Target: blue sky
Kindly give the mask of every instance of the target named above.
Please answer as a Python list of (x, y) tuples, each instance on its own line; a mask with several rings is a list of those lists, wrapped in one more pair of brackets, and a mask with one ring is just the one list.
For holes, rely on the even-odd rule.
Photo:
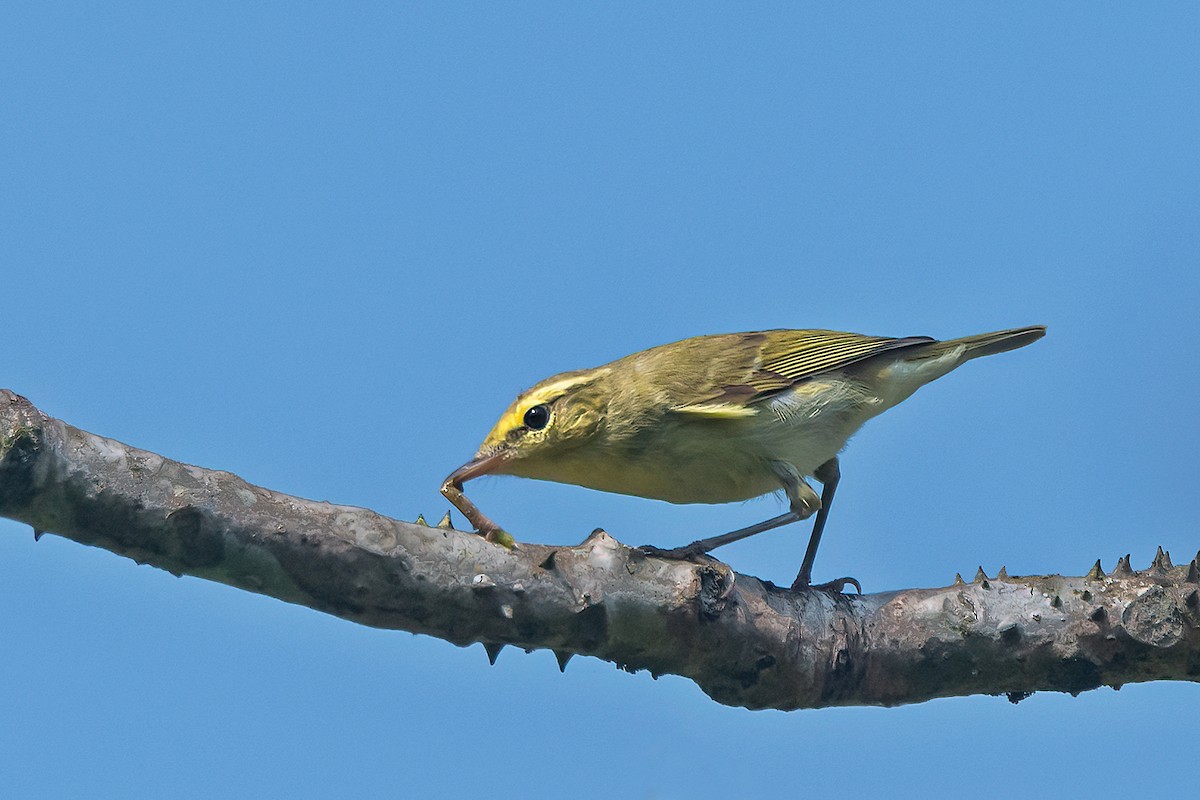
[[(441, 516), (440, 480), (467, 457), (515, 393), (545, 376), (690, 335), (778, 327), (827, 327), (875, 334), (951, 336), (1039, 322), (1051, 329), (1034, 347), (970, 364), (869, 425), (850, 445), (815, 579), (854, 574), (868, 591), (947, 584), (957, 571), (1078, 572), (1129, 552), (1144, 567), (1158, 544), (1185, 558), (1200, 546), (1195, 515), (1196, 308), (1200, 305), (1200, 14), (1193, 3), (808, 5), (608, 4), (60, 4), (5, 10), (0, 39), (0, 267), (5, 290), (0, 383), (74, 425), (295, 495), (367, 506), (397, 517)], [(27, 527), (0, 520), (0, 792), (7, 796), (316, 796), (438, 792), (644, 798), (813, 792), (910, 798), (997, 784), (1132, 793), (1154, 767), (1193, 760), (1197, 686), (1155, 683), (1069, 696), (949, 699), (905, 708), (760, 713), (717, 706), (682, 678), (635, 675), (580, 657), (560, 676), (550, 653), (505, 652), (491, 669), (481, 648), (367, 628), (193, 578), (180, 578), (48, 535), (36, 546)], [(471, 485), (479, 505), (523, 540), (573, 544), (599, 524), (627, 543), (680, 544), (778, 513), (779, 500), (687, 507), (499, 477)], [(721, 553), (737, 570), (784, 583), (796, 573), (808, 530), (798, 525), (733, 545)]]

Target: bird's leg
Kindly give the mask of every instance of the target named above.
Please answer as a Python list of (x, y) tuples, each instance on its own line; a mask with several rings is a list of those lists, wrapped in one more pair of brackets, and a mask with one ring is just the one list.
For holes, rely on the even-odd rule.
[(750, 536), (807, 518), (817, 511), (821, 503), (814, 490), (792, 470), (788, 470), (786, 474), (781, 474), (785, 481), (787, 493), (790, 499), (790, 510), (786, 513), (752, 525), (723, 534), (699, 540), (682, 547), (670, 549), (662, 549), (652, 546), (643, 546), (636, 549), (647, 555), (675, 559), (691, 559), (708, 553), (712, 549), (744, 539)]
[(791, 588), (795, 590), (810, 589), (842, 593), (847, 585), (853, 585), (861, 595), (861, 586), (857, 580), (851, 577), (845, 577), (815, 586), (811, 586), (811, 573), (816, 554), (837, 486), (840, 479), (839, 460), (835, 457), (819, 466), (813, 476), (822, 483), (822, 492), (820, 500), (820, 506), (800, 570)]
[(753, 525), (720, 535), (698, 540), (686, 546), (669, 549), (663, 549), (648, 545), (636, 548), (646, 555), (671, 559), (688, 559), (706, 554), (713, 549), (783, 525), (789, 524), (802, 519), (794, 510)]

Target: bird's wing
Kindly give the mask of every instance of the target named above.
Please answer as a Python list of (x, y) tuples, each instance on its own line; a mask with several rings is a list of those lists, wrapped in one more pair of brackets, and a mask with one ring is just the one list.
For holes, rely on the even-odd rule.
[(717, 390), (674, 406), (675, 411), (715, 418), (737, 418), (755, 415), (753, 404), (814, 376), (842, 368), (887, 351), (936, 341), (928, 337), (890, 338), (823, 330), (779, 330), (747, 335), (743, 345), (754, 349), (743, 362), (747, 367), (743, 373)]
[(777, 385), (781, 378), (787, 380), (789, 385), (821, 373), (841, 368), (887, 351), (936, 341), (928, 337), (889, 338), (820, 330), (774, 332), (762, 344), (760, 366), (751, 385), (762, 385), (767, 392), (783, 387)]

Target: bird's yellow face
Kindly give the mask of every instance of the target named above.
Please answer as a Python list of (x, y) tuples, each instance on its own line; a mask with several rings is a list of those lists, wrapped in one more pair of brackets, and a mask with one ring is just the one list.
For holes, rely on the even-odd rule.
[(556, 375), (523, 392), (502, 415), (485, 439), (475, 459), (496, 459), (490, 472), (501, 474), (526, 475), (538, 463), (555, 460), (563, 454), (584, 444), (594, 436), (601, 426), (603, 415), (603, 394), (597, 384), (607, 370), (587, 370)]
[(546, 380), (521, 394), (505, 412), (487, 436), (474, 458), (450, 474), (443, 483), (442, 492), (487, 539), (511, 548), (512, 538), (489, 519), (462, 493), (463, 482), (483, 475), (500, 474), (555, 479), (562, 474), (562, 461), (577, 454), (603, 430), (607, 396), (603, 381), (610, 369), (602, 368), (560, 374)]
[[(602, 429), (607, 401), (602, 381), (610, 370), (600, 368), (559, 374), (543, 381), (520, 395), (504, 413), (487, 436), (473, 459), (462, 466), (446, 479), (443, 490), (462, 511), (465, 506), (455, 499), (463, 482), (487, 474), (503, 474), (530, 477), (553, 477), (560, 462), (595, 438)], [(478, 528), (485, 518), (476, 510), (464, 511)]]

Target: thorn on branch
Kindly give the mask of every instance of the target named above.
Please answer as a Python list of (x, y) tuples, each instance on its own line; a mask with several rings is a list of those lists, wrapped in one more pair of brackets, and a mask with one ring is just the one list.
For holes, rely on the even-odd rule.
[(494, 666), (498, 658), (498, 657), (505, 645), (503, 644), (483, 642), (485, 643), (482, 643), (487, 655), (490, 665)]
[(604, 537), (608, 535), (603, 528), (597, 527), (581, 542), (580, 547), (585, 547), (589, 546), (594, 547)]
[(451, 512), (447, 511), (442, 519), (437, 523), (436, 527), (440, 529), (453, 530), (451, 518)]
[(1117, 564), (1112, 573), (1114, 577), (1128, 577), (1134, 575), (1130, 562), (1130, 553), (1118, 559)]
[(1105, 577), (1105, 573), (1103, 572), (1100, 559), (1097, 559), (1091, 569), (1084, 577), (1085, 579), (1095, 581), (1101, 580)]
[(37, 528), (33, 528), (33, 535), (35, 542), (40, 541), (40, 539), (46, 532)]
[(557, 663), (561, 673), (565, 673), (566, 668), (568, 663), (575, 654), (571, 652), (555, 650), (554, 653)]
[(1160, 573), (1168, 569), (1172, 568), (1173, 564), (1170, 558), (1169, 552), (1164, 551), (1160, 544), (1158, 547), (1151, 566), (1151, 570)]
[(418, 514), (417, 518), (414, 520), (414, 524), (417, 525), (429, 527), (425, 519), (422, 514)]

